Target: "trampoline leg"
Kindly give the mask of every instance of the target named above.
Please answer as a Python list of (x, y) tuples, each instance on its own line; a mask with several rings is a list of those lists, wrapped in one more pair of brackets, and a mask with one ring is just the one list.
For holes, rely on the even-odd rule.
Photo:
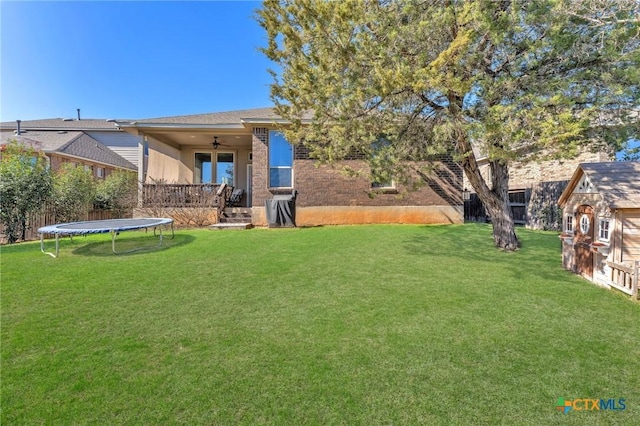
[[(160, 230), (158, 231), (161, 235), (162, 227), (167, 225), (160, 225), (158, 226), (153, 228), (154, 236), (157, 236), (156, 232), (156, 228), (158, 228)], [(173, 223), (172, 221), (170, 225), (171, 233), (171, 238), (169, 239), (174, 239), (175, 235), (174, 232), (174, 228)]]
[[(155, 248), (153, 246), (149, 247), (140, 247), (126, 251), (122, 252), (117, 252), (115, 248), (115, 239), (118, 234), (119, 233), (115, 231), (111, 231), (112, 239), (112, 249), (113, 253), (117, 255), (120, 254), (124, 254), (134, 252), (140, 250)], [(156, 227), (153, 228), (154, 236), (157, 236), (159, 238), (159, 242), (156, 248), (158, 248), (162, 246), (164, 236), (162, 230), (163, 226), (157, 226), (158, 229), (158, 233), (156, 233)], [(173, 223), (171, 223), (171, 239), (175, 237)], [(149, 231), (145, 227), (145, 232)]]
[(42, 253), (49, 255), (55, 258), (57, 258), (59, 253), (59, 236), (56, 232), (55, 237), (55, 243), (56, 247), (55, 254), (50, 252), (45, 251), (44, 246), (44, 235), (42, 232), (40, 235), (40, 239), (41, 245), (40, 243)]
[(115, 238), (117, 234), (115, 231), (111, 231), (112, 241), (112, 250), (114, 254), (118, 254), (115, 249)]

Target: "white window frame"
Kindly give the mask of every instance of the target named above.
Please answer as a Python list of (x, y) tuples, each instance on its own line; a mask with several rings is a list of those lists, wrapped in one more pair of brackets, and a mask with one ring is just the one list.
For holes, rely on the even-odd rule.
[[(608, 242), (610, 239), (610, 235), (611, 223), (609, 218), (599, 218), (598, 225), (599, 223), (598, 230), (599, 240), (601, 241)], [(607, 233), (605, 234), (607, 235), (603, 236), (603, 232)]]
[(580, 230), (582, 234), (588, 234), (590, 230), (593, 225), (588, 215), (586, 213), (581, 215), (579, 223)]
[[(210, 157), (211, 169), (209, 179), (210, 183), (214, 183), (215, 177), (215, 155), (212, 151), (206, 150), (197, 150), (193, 152), (193, 184), (197, 183), (201, 184), (205, 181), (204, 176), (201, 176), (201, 179), (198, 179), (196, 173), (196, 158), (198, 154), (208, 154)], [(195, 182), (199, 180), (201, 182)]]
[(392, 179), (390, 183), (387, 184), (383, 183), (372, 182), (370, 187), (374, 190), (393, 190), (397, 189), (395, 180)]
[(567, 215), (566, 217), (566, 221), (565, 232), (572, 233), (573, 233), (574, 229), (574, 217), (571, 215)]
[[(291, 146), (291, 166), (272, 166), (270, 157), (271, 153), (271, 143), (273, 139), (272, 134), (279, 133), (286, 142), (289, 143), (281, 132), (276, 130), (269, 130), (269, 135), (268, 160), (268, 187), (275, 189), (289, 189), (294, 188), (294, 167), (293, 169), (294, 161), (294, 153), (293, 146)], [(290, 170), (291, 176), (291, 186), (273, 186), (271, 182), (271, 169), (286, 169)]]
[(100, 167), (98, 166), (95, 171), (96, 175), (96, 177), (100, 179), (104, 179), (105, 177), (105, 169), (104, 167)]
[(233, 184), (230, 186), (236, 186), (237, 178), (237, 160), (236, 151), (230, 150), (217, 150), (214, 154), (214, 159), (212, 167), (212, 172), (214, 176), (212, 176), (214, 183), (219, 184), (221, 183), (217, 182), (218, 174), (218, 154), (231, 154), (233, 161), (232, 160), (233, 168), (233, 177), (232, 175)]

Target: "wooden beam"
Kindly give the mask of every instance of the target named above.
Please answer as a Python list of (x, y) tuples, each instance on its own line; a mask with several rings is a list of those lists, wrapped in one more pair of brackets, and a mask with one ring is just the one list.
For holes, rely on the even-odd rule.
[(639, 278), (638, 276), (640, 272), (640, 261), (635, 261), (634, 264), (634, 271), (632, 277), (631, 290), (631, 294), (634, 298), (638, 298), (638, 284)]

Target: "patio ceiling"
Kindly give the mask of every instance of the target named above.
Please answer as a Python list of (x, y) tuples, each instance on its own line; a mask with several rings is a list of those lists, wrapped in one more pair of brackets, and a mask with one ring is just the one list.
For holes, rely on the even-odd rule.
[(145, 134), (158, 140), (176, 147), (191, 146), (197, 146), (199, 147), (208, 146), (212, 147), (214, 136), (217, 136), (217, 140), (220, 145), (218, 149), (243, 147), (250, 146), (252, 142), (251, 132), (247, 130), (239, 131), (235, 129), (231, 132), (225, 129), (219, 130), (208, 129), (205, 131), (197, 131), (192, 129), (188, 131), (178, 131), (174, 130), (168, 131), (157, 130), (145, 132)]

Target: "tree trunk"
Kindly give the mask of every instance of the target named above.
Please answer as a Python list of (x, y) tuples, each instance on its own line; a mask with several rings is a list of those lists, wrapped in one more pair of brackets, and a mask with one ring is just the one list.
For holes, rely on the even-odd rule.
[(486, 202), (479, 193), (478, 195), (487, 209), (492, 221), (494, 241), (496, 246), (508, 251), (516, 250), (519, 246), (519, 242), (515, 233), (515, 229), (512, 212), (509, 200), (509, 184), (508, 165), (496, 162), (491, 162), (492, 180), (492, 189), (487, 196)]
[(26, 239), (26, 233), (27, 229), (26, 220), (26, 215), (23, 215), (21, 218), (20, 222), (21, 236), (21, 241), (25, 241)]
[(515, 232), (515, 227), (508, 194), (509, 186), (508, 164), (498, 161), (491, 161), (490, 166), (492, 174), (492, 189), (488, 186), (481, 174), (477, 164), (476, 158), (471, 146), (465, 135), (458, 136), (457, 147), (458, 151), (463, 155), (462, 166), (469, 181), (491, 217), (495, 246), (506, 251), (515, 251), (519, 246), (519, 242)]

